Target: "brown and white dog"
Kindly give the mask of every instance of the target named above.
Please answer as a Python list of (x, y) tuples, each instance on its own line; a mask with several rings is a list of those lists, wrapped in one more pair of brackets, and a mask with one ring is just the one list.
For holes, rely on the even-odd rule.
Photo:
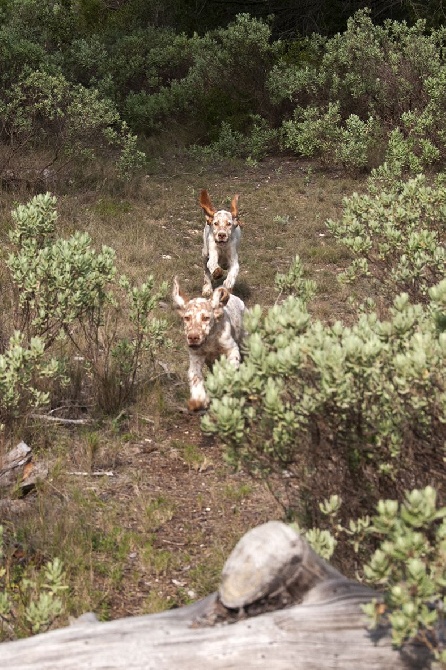
[(238, 250), (241, 234), (238, 218), (238, 203), (239, 195), (235, 195), (231, 202), (230, 211), (224, 210), (214, 210), (207, 190), (201, 190), (199, 203), (205, 214), (206, 224), (203, 233), (203, 240), (204, 282), (202, 295), (209, 298), (212, 294), (212, 279), (218, 279), (223, 276), (223, 269), (229, 270), (223, 283), (224, 287), (231, 291), (235, 283), (239, 271)]
[(235, 368), (239, 367), (241, 355), (239, 346), (243, 337), (243, 318), (245, 306), (242, 300), (231, 294), (223, 287), (216, 288), (209, 299), (202, 297), (190, 299), (182, 293), (177, 278), (175, 278), (172, 293), (173, 301), (178, 310), (183, 321), (189, 352), (189, 364), (188, 377), (190, 389), (190, 398), (187, 405), (190, 410), (202, 410), (208, 406), (209, 400), (204, 385), (203, 368), (206, 363), (210, 368), (220, 356), (226, 356)]

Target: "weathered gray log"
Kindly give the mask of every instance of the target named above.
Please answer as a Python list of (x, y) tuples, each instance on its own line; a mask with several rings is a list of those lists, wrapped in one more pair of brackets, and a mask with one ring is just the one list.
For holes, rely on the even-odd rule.
[[(419, 670), (431, 667), (427, 648), (413, 644), (407, 645), (402, 653), (393, 649), (388, 631), (370, 632), (359, 605), (379, 595), (372, 590), (346, 578), (315, 554), (301, 537), (279, 522), (271, 522), (249, 532), (239, 543), (225, 565), (220, 591), (192, 605), (158, 614), (124, 619), (106, 623), (95, 622), (93, 615), (81, 617), (74, 626), (45, 633), (29, 639), (0, 644), (0, 668), (7, 670), (97, 670), (101, 669), (142, 670), (220, 670), (224, 669), (267, 670)], [(230, 609), (222, 601), (231, 603)]]

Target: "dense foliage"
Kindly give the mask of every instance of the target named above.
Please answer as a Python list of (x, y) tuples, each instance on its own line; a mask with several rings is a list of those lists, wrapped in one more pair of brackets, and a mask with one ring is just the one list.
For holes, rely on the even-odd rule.
[[(270, 20), (240, 11), (224, 24), (193, 32), (181, 31), (180, 5), (164, 3), (164, 15), (152, 3), (126, 2), (112, 12), (101, 1), (61, 4), (55, 0), (4, 0), (0, 17), (0, 52), (3, 66), (0, 76), (0, 178), (10, 183), (19, 177), (38, 184), (73, 171), (76, 163), (118, 152), (117, 175), (126, 178), (145, 165), (136, 135), (143, 137), (181, 128), (184, 144), (213, 157), (243, 157), (255, 161), (280, 149), (297, 155), (319, 157), (325, 164), (340, 166), (353, 173), (376, 167), (386, 160), (394, 171), (419, 171), (445, 160), (445, 69), (442, 57), (445, 35), (443, 27), (430, 28), (422, 18), (411, 26), (392, 14), (384, 23), (373, 23), (373, 10), (361, 10), (348, 19), (345, 30), (327, 38), (317, 34), (277, 39)], [(415, 3), (409, 3), (407, 18), (421, 15)]]
[(343, 166), (353, 172), (378, 165), (385, 159), (397, 168), (418, 171), (445, 158), (444, 113), (445, 69), (442, 56), (445, 37), (444, 28), (427, 32), (425, 22), (419, 21), (411, 26), (401, 22), (388, 21), (381, 25), (374, 24), (365, 9), (349, 19), (346, 31), (328, 40), (315, 37), (308, 41), (306, 54), (307, 63), (282, 61), (269, 74), (270, 90), (277, 100), (289, 99), (294, 108), (292, 117), (283, 122), (283, 146), (301, 155), (318, 156), (327, 164)]
[[(334, 454), (337, 465), (333, 486), (347, 485), (365, 504), (364, 495), (371, 502), (391, 484), (387, 477), (402, 479), (415, 450), (441, 449), (445, 438), (446, 410), (446, 391), (443, 372), (446, 352), (446, 335), (438, 332), (434, 312), (445, 307), (446, 285), (444, 280), (436, 289), (435, 298), (427, 307), (412, 304), (406, 293), (397, 297), (387, 319), (381, 321), (374, 312), (363, 314), (353, 326), (347, 327), (340, 323), (325, 325), (311, 318), (301, 300), (292, 296), (264, 313), (259, 306), (254, 307), (246, 320), (249, 336), (243, 363), (236, 373), (224, 360), (217, 364), (207, 382), (207, 388), (213, 398), (209, 412), (203, 419), (203, 430), (217, 434), (227, 447), (227, 457), (231, 462), (267, 479), (278, 474), (277, 495), (286, 495), (285, 503), (301, 511), (302, 500), (312, 497), (311, 490), (314, 480), (304, 474)], [(325, 477), (319, 470), (318, 479)], [(326, 477), (333, 476), (329, 468)]]

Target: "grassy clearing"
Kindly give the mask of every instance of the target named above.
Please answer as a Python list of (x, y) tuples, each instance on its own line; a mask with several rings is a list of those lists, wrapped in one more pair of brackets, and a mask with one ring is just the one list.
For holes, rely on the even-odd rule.
[[(28, 565), (57, 556), (63, 560), (70, 581), (69, 614), (75, 616), (92, 609), (103, 619), (157, 611), (189, 602), (216, 589), (223, 562), (239, 537), (250, 527), (281, 514), (268, 493), (241, 473), (235, 474), (224, 464), (218, 443), (202, 436), (198, 417), (185, 414), (187, 356), (180, 323), (168, 299), (160, 307), (160, 314), (168, 320), (171, 345), (161, 352), (156, 380), (141, 389), (136, 404), (120, 414), (81, 428), (56, 427), (42, 422), (21, 426), (12, 440), (24, 439), (34, 449), (37, 458), (49, 461), (51, 475), (27, 501), (24, 511), (5, 520)], [(339, 215), (343, 196), (361, 188), (361, 183), (330, 173), (319, 172), (311, 163), (272, 160), (251, 169), (243, 164), (228, 164), (211, 172), (192, 162), (160, 167), (136, 184), (117, 192), (110, 187), (79, 193), (66, 193), (58, 198), (59, 234), (64, 237), (77, 230), (88, 231), (96, 247), (106, 244), (116, 249), (119, 269), (138, 282), (151, 273), (158, 284), (177, 275), (190, 296), (200, 295), (202, 283), (201, 243), (204, 219), (197, 201), (200, 188), (208, 188), (215, 206), (227, 206), (235, 193), (239, 193), (243, 234), (240, 256), (241, 271), (234, 291), (251, 304), (272, 305), (276, 298), (274, 283), (276, 273), (286, 271), (295, 255), (299, 253), (309, 277), (318, 281), (318, 294), (311, 310), (325, 321), (349, 317), (345, 292), (335, 279), (348, 260), (343, 249), (330, 238), (323, 221)], [(26, 202), (28, 195), (3, 194), (0, 235), (6, 252), (9, 212), (17, 201)], [(8, 332), (8, 297), (6, 273), (2, 267), (4, 320), (3, 329)], [(3, 451), (13, 445), (4, 443)]]

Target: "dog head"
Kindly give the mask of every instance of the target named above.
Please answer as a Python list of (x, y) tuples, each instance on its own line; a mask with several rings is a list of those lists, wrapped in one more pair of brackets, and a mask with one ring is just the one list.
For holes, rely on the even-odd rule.
[(238, 204), (239, 194), (235, 195), (231, 202), (230, 211), (224, 210), (220, 210), (216, 211), (213, 207), (207, 190), (201, 190), (199, 203), (205, 214), (207, 224), (212, 228), (212, 234), (216, 244), (223, 245), (228, 243), (231, 237), (233, 230), (239, 225), (238, 216)]
[(175, 277), (172, 296), (174, 304), (177, 308), (182, 319), (188, 346), (194, 350), (202, 346), (214, 329), (216, 322), (220, 319), (223, 314), (224, 305), (228, 302), (230, 295), (229, 291), (223, 287), (216, 288), (210, 299), (201, 297), (190, 299), (181, 291), (177, 278)]

